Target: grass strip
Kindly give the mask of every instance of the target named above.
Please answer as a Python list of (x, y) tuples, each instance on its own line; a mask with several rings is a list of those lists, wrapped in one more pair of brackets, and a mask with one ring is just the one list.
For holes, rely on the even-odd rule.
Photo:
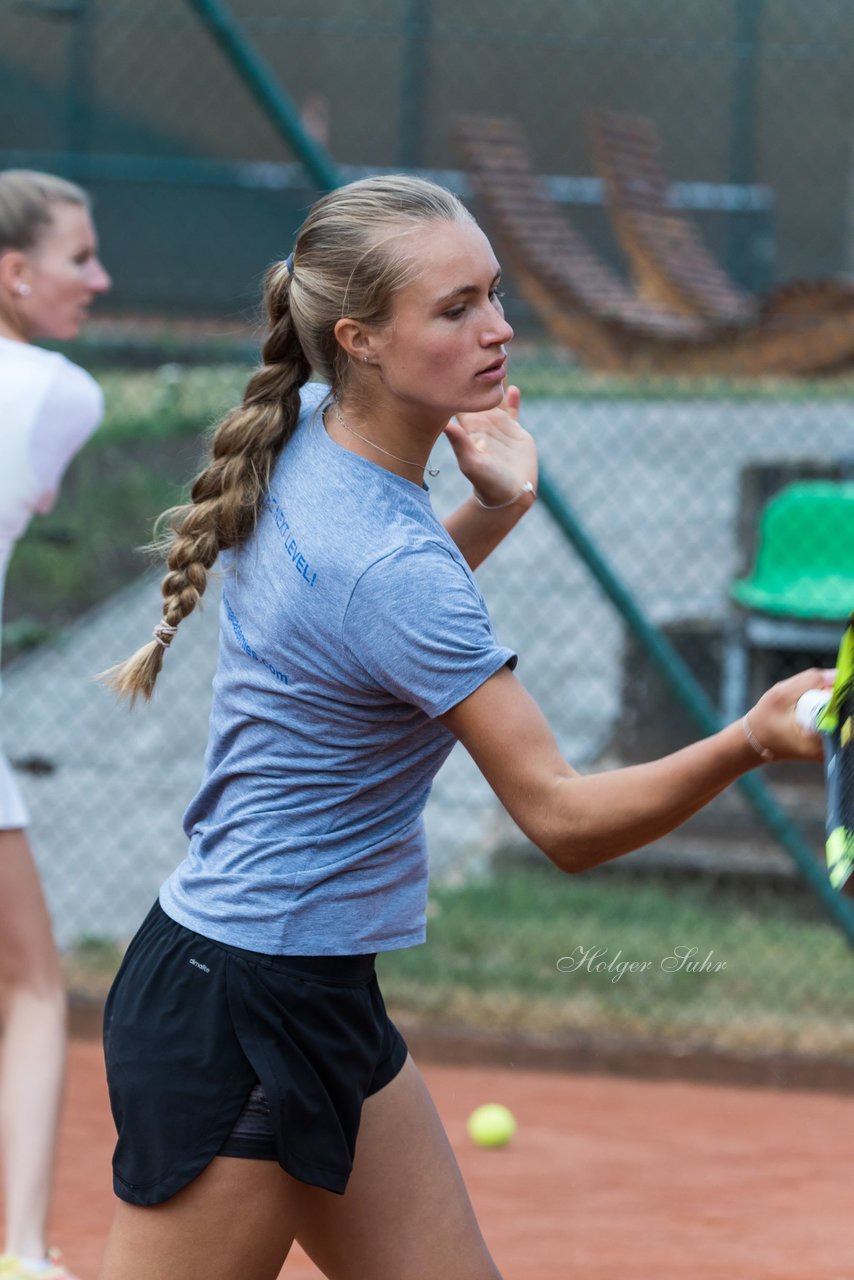
[(851, 956), (841, 936), (823, 921), (805, 918), (798, 905), (771, 893), (729, 889), (710, 890), (709, 884), (615, 873), (566, 878), (546, 865), (541, 869), (509, 872), (460, 887), (436, 886), (431, 894), (427, 946), (381, 956), (380, 972), (388, 1005), (410, 1015), (486, 1029), (536, 1033), (593, 1032), (741, 1049), (781, 1049), (842, 1054), (854, 1052), (854, 1004), (850, 996)]

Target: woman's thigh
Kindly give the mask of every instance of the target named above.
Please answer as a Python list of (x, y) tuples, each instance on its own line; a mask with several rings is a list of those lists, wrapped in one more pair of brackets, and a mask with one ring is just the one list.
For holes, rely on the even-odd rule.
[(396, 1078), (364, 1103), (353, 1171), (344, 1197), (309, 1187), (296, 1238), (329, 1280), (501, 1280), (482, 1238), (455, 1158), (424, 1081), (410, 1058)]
[(0, 830), (0, 984), (13, 985), (23, 982), (36, 989), (55, 986), (59, 976), (59, 965), (49, 917), (39, 876), (25, 832), (21, 829)]
[(195, 1180), (162, 1204), (145, 1208), (118, 1201), (98, 1280), (265, 1280), (276, 1280), (294, 1238), (304, 1188), (272, 1161), (217, 1157)]

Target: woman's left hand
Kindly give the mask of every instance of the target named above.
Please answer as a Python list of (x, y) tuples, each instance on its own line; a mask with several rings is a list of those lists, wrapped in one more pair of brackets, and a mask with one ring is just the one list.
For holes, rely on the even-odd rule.
[(517, 421), (521, 395), (517, 386), (509, 386), (500, 405), (491, 410), (459, 414), (449, 422), (445, 430), (462, 473), (470, 482), (483, 503), (497, 506), (518, 497), (527, 482), (536, 490), (538, 470), (536, 445), (533, 438)]

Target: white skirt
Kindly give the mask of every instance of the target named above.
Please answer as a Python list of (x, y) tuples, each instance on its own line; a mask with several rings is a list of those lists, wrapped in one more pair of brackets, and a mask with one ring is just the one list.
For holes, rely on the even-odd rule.
[(27, 827), (29, 821), (29, 816), (11, 766), (0, 747), (0, 829), (14, 829)]

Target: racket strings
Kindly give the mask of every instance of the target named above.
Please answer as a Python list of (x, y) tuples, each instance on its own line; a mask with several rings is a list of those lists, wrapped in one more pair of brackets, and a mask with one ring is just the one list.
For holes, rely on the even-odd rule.
[(854, 680), (848, 684), (839, 703), (839, 749), (840, 793), (840, 823), (850, 831), (854, 828)]
[(834, 887), (848, 894), (854, 894), (854, 673), (851, 673), (839, 690), (837, 697), (837, 724), (831, 736), (831, 752), (832, 768), (828, 773), (828, 810), (827, 855), (828, 871)]

